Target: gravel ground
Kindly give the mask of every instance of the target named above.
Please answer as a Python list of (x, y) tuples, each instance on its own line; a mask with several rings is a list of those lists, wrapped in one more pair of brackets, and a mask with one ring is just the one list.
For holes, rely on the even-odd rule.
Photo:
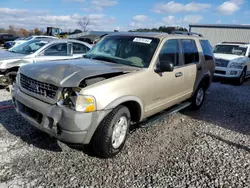
[[(250, 102), (249, 98), (250, 90), (250, 81), (243, 86), (234, 86), (229, 84), (213, 83), (207, 94), (207, 98), (201, 110), (197, 112), (183, 111), (164, 118), (154, 123), (151, 127), (134, 129), (129, 136), (125, 149), (121, 154), (112, 159), (100, 159), (95, 157), (88, 148), (72, 148), (61, 143), (32, 127), (11, 109), (0, 110), (0, 187), (126, 187), (250, 187), (250, 139), (249, 135), (250, 129), (249, 122)], [(0, 90), (0, 106), (11, 105), (8, 92)], [(149, 119), (145, 124), (151, 123)]]

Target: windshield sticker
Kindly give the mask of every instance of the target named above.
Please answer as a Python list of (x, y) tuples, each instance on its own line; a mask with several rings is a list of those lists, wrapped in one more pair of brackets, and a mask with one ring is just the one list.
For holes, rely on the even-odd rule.
[(142, 43), (149, 44), (153, 41), (151, 39), (141, 38), (134, 38), (133, 42), (137, 42)]

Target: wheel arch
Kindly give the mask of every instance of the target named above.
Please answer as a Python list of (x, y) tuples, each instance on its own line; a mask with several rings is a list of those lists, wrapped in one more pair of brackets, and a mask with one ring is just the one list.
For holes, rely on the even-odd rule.
[[(120, 105), (124, 105), (125, 106), (129, 109), (132, 121), (139, 122), (143, 119), (144, 115), (143, 104), (141, 100), (137, 97), (133, 96), (124, 96), (113, 101), (107, 105), (104, 109), (100, 110), (97, 117), (95, 117), (96, 121), (96, 123), (90, 127), (90, 128), (86, 137), (83, 143), (86, 144), (87, 144), (92, 141), (91, 140), (96, 130), (99, 125), (110, 112), (115, 108)], [(133, 109), (136, 110), (137, 113), (132, 113)]]
[(140, 122), (142, 120), (144, 113), (143, 109), (143, 104), (141, 100), (138, 97), (134, 96), (126, 96), (119, 98), (111, 102), (105, 109), (112, 109), (120, 105), (124, 105), (125, 106), (129, 109), (131, 116), (131, 120), (134, 122)]

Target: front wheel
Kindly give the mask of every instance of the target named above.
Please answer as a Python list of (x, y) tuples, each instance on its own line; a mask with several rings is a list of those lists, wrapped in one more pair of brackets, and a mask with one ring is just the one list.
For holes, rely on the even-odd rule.
[(202, 84), (200, 84), (195, 93), (191, 99), (191, 106), (190, 106), (192, 110), (196, 110), (200, 109), (203, 103), (205, 98), (206, 92), (205, 86)]
[(245, 68), (242, 72), (242, 73), (238, 80), (238, 85), (242, 85), (244, 83), (246, 76), (246, 70)]
[(127, 107), (120, 105), (108, 114), (100, 124), (97, 129), (92, 139), (92, 145), (93, 149), (97, 155), (101, 156), (106, 158), (113, 157), (119, 153), (123, 148), (124, 147), (129, 128), (130, 124), (130, 113)]

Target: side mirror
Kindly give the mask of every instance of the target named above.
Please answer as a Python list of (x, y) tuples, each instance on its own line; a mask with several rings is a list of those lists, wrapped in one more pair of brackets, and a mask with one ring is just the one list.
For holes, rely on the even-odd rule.
[(172, 72), (174, 69), (174, 64), (172, 62), (166, 61), (160, 61), (160, 62), (157, 67), (157, 70), (155, 71), (160, 72)]

